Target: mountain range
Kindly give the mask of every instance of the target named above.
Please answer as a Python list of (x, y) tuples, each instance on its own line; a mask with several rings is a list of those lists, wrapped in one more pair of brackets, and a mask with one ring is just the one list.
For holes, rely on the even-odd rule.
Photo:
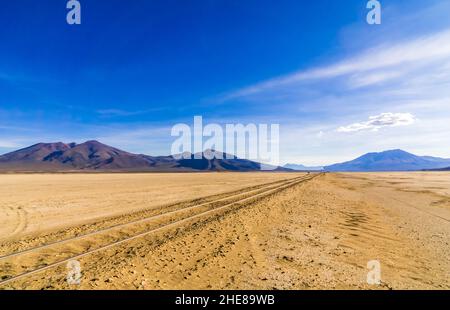
[[(182, 160), (175, 156), (152, 156), (130, 153), (101, 143), (97, 141), (88, 141), (80, 144), (72, 143), (40, 143), (0, 156), (0, 171), (7, 172), (45, 172), (68, 171), (115, 171), (144, 172), (148, 171), (163, 172), (224, 171), (261, 171), (261, 163), (232, 156), (222, 153), (222, 159), (208, 159), (202, 154), (198, 158), (193, 154), (187, 154)], [(391, 171), (450, 170), (450, 159), (427, 156), (419, 156), (400, 150), (392, 150), (378, 153), (369, 153), (350, 161), (323, 167), (309, 167), (297, 164), (288, 164), (283, 167), (273, 167), (275, 171), (323, 171), (338, 172)], [(210, 149), (204, 152), (215, 152)]]
[[(195, 154), (189, 154), (181, 159), (177, 159), (173, 156), (160, 156), (156, 157), (140, 154), (133, 154), (101, 143), (97, 141), (88, 141), (80, 144), (72, 143), (40, 143), (0, 156), (0, 171), (36, 172), (43, 171), (100, 171), (159, 171), (163, 172), (178, 171), (182, 172), (205, 171), (261, 171), (261, 164), (253, 161), (234, 157), (230, 157), (222, 153), (222, 159), (207, 159), (201, 154), (200, 159), (194, 159)], [(292, 171), (281, 167), (273, 167), (275, 171)]]

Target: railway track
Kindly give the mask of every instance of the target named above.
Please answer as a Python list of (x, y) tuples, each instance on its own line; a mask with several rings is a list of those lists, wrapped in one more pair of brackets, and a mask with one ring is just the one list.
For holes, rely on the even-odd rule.
[[(166, 215), (174, 214), (179, 211), (190, 210), (207, 206), (212, 206), (215, 204), (232, 199), (239, 199), (239, 197), (257, 192), (266, 188), (287, 182), (301, 179), (305, 176), (289, 179), (285, 179), (273, 182), (257, 185), (231, 192), (193, 200), (180, 202), (175, 204), (158, 207), (139, 211), (132, 214), (128, 214), (112, 218), (106, 221), (113, 221), (114, 224), (99, 227), (99, 228), (93, 231), (89, 231), (66, 238), (58, 238), (33, 246), (28, 247), (24, 249), (19, 249), (10, 253), (0, 254), (0, 261), (34, 251), (38, 249), (44, 249), (54, 245), (65, 243), (65, 242), (77, 240), (103, 232), (111, 231), (113, 229), (127, 226), (130, 224), (135, 224), (140, 223)], [(30, 243), (30, 240), (16, 240), (14, 243)], [(131, 215), (131, 219), (127, 220), (125, 219)], [(160, 211), (156, 209), (162, 209)]]
[[(202, 219), (232, 209), (233, 207), (246, 205), (295, 185), (312, 179), (321, 174), (315, 174), (269, 183), (257, 188), (252, 187), (239, 193), (233, 192), (229, 195), (222, 198), (152, 216), (147, 217), (112, 226), (81, 235), (52, 242), (1, 256), (0, 261), (0, 286), (25, 278), (61, 265), (73, 260), (79, 259), (91, 254), (106, 250), (115, 246), (165, 230)], [(27, 264), (28, 260), (38, 263), (33, 265)]]
[(144, 219), (167, 213), (171, 211), (175, 211), (194, 206), (199, 207), (207, 204), (211, 204), (219, 203), (225, 199), (236, 197), (273, 185), (280, 184), (287, 181), (297, 179), (293, 178), (291, 179), (284, 179), (272, 182), (255, 185), (224, 193), (217, 194), (163, 205), (155, 207), (145, 208), (132, 212), (98, 220), (92, 223), (88, 223), (77, 226), (67, 228), (34, 237), (26, 237), (15, 240), (7, 241), (0, 243), (0, 261), (4, 258), (14, 256), (14, 253), (18, 254), (27, 252), (32, 249), (51, 244), (56, 243), (62, 240), (74, 238), (101, 231), (109, 228), (121, 226), (124, 224), (138, 222)]

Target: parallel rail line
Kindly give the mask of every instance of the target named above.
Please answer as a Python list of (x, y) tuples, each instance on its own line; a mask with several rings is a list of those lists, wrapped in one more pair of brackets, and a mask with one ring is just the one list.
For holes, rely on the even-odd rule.
[[(79, 259), (94, 253), (109, 249), (118, 245), (123, 244), (142, 237), (159, 232), (163, 230), (173, 228), (190, 221), (194, 220), (223, 211), (235, 205), (244, 205), (258, 199), (264, 198), (283, 190), (312, 179), (322, 174), (315, 174), (282, 181), (280, 185), (273, 186), (273, 183), (267, 186), (253, 190), (243, 192), (239, 194), (235, 194), (216, 200), (198, 205), (188, 207), (173, 211), (117, 225), (86, 234), (54, 242), (25, 250), (13, 253), (0, 257), (0, 261), (5, 260), (52, 247), (58, 245), (97, 235), (115, 229), (122, 228), (136, 224), (157, 219), (166, 216), (190, 210), (194, 210), (203, 206), (223, 201), (225, 204), (200, 213), (177, 220), (160, 226), (104, 245), (63, 259), (35, 269), (26, 271), (20, 274), (12, 276), (4, 280), (0, 281), (0, 285), (4, 285), (50, 269), (61, 265), (73, 260)], [(261, 192), (250, 196), (242, 198), (232, 202), (225, 201), (237, 196), (247, 195), (259, 191)]]
[(276, 186), (277, 184), (304, 179), (305, 177), (301, 177), (258, 185), (256, 189), (252, 189), (256, 187), (251, 187), (237, 193), (233, 192), (229, 195), (222, 198), (217, 199), (194, 205), (181, 208), (155, 215), (147, 216), (136, 220), (132, 220), (124, 223), (117, 224), (96, 230), (92, 232), (82, 234), (72, 237), (51, 242), (26, 249), (7, 254), (0, 255), (0, 262), (4, 260), (43, 249), (81, 239), (98, 234), (129, 226), (129, 225), (142, 223), (178, 213), (184, 211), (194, 210), (202, 207), (231, 199), (237, 197), (247, 195), (251, 193), (260, 191), (268, 187)]

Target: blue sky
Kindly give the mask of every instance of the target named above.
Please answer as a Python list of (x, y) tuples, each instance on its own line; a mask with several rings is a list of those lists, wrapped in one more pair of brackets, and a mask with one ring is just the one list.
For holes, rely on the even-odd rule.
[(174, 138), (170, 136), (171, 127), (180, 122), (191, 123), (195, 115), (202, 115), (205, 122), (232, 123), (279, 123), (281, 127), (280, 161), (316, 165), (321, 165), (350, 159), (366, 152), (400, 148), (422, 155), (450, 157), (450, 1), (382, 0), (382, 25), (367, 25), (365, 0), (328, 1), (200, 0), (183, 1), (167, 0), (82, 0), (82, 25), (69, 27), (66, 22), (66, 1), (42, 0), (17, 0), (0, 3), (0, 154), (39, 142), (98, 140), (129, 151), (154, 155), (168, 154)]

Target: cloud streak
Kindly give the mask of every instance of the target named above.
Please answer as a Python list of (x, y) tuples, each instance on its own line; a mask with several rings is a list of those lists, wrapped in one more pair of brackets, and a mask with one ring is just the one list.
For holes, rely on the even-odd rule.
[(377, 131), (384, 127), (392, 127), (412, 125), (416, 120), (416, 119), (412, 114), (408, 113), (384, 113), (374, 116), (370, 116), (368, 121), (355, 123), (347, 126), (339, 127), (336, 131), (343, 133), (347, 133), (365, 131)]
[(290, 85), (294, 86), (299, 83), (307, 81), (333, 78), (348, 75), (355, 75), (351, 78), (354, 82), (351, 88), (366, 86), (378, 83), (405, 75), (410, 71), (436, 62), (441, 60), (450, 59), (450, 28), (446, 30), (412, 39), (403, 42), (392, 44), (385, 44), (367, 50), (359, 55), (351, 57), (331, 65), (319, 67), (297, 72), (292, 74), (265, 81), (230, 93), (223, 96), (221, 100), (225, 101), (253, 95), (270, 90)]
[(96, 111), (96, 113), (102, 117), (123, 117), (140, 115), (147, 114), (160, 111), (164, 109), (162, 108), (158, 108), (143, 110), (133, 111), (129, 111), (120, 109), (116, 109), (112, 108), (113, 109), (101, 109)]

